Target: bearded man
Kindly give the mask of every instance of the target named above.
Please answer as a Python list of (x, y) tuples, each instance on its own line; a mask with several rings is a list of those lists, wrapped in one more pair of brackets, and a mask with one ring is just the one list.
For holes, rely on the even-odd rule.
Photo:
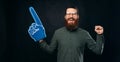
[(78, 12), (79, 12), (77, 8), (75, 7), (70, 7), (66, 9), (65, 20), (65, 26), (55, 31), (55, 32), (52, 39), (50, 44), (48, 45), (44, 40), (40, 40), (39, 43), (40, 47), (48, 52), (53, 52), (57, 47), (58, 52), (57, 53), (57, 62), (83, 62), (83, 58), (85, 46), (87, 46), (89, 49), (98, 54), (102, 54), (103, 50), (104, 42), (103, 35), (103, 31), (104, 31), (102, 26), (98, 25), (95, 26), (95, 29), (94, 29), (97, 34), (96, 37), (97, 38), (96, 41), (92, 38), (88, 31), (87, 31), (83, 29), (78, 27), (79, 16)]

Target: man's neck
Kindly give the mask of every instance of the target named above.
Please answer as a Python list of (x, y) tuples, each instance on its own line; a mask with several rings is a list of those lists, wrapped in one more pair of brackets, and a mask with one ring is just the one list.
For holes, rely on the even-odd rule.
[(67, 27), (65, 28), (69, 31), (76, 31), (78, 29), (77, 25), (76, 27), (71, 29)]

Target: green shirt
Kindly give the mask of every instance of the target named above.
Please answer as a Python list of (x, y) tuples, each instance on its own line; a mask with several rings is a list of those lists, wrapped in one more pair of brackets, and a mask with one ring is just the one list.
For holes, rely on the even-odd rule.
[(103, 49), (103, 35), (97, 35), (97, 37), (96, 41), (93, 39), (87, 31), (80, 28), (77, 29), (73, 31), (68, 31), (70, 30), (66, 29), (66, 27), (63, 27), (55, 31), (54, 35), (50, 44), (49, 46), (46, 42), (44, 42), (40, 43), (41, 48), (42, 48), (49, 52), (53, 52), (56, 48), (56, 46), (58, 51), (57, 56), (57, 62), (83, 62), (84, 49), (86, 45), (90, 50), (91, 50), (96, 53), (99, 54), (101, 54)]

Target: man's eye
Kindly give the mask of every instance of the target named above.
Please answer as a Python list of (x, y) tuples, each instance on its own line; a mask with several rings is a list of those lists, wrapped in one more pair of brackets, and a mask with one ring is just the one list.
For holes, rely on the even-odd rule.
[(65, 15), (76, 15), (78, 13), (68, 13)]
[(65, 15), (72, 15), (69, 13), (67, 14)]

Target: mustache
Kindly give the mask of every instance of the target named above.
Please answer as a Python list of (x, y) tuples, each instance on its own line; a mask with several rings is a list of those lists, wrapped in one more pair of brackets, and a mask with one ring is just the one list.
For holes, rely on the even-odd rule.
[(72, 17), (70, 18), (66, 19), (68, 20), (76, 20)]

